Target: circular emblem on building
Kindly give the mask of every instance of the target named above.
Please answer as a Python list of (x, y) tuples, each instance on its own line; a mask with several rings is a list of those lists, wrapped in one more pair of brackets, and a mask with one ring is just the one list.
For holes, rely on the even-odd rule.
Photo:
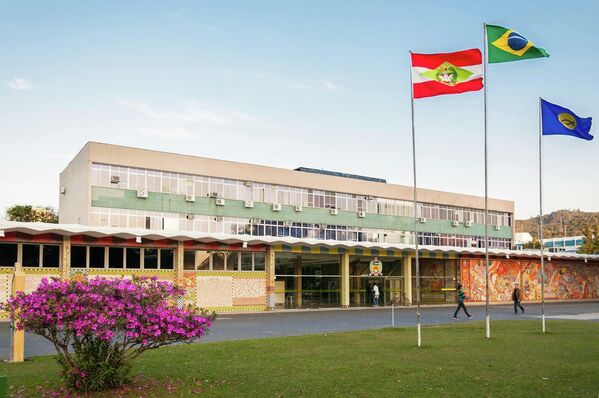
[(375, 257), (370, 263), (370, 271), (369, 276), (382, 276), (383, 268), (382, 262), (380, 261), (379, 261), (378, 257)]

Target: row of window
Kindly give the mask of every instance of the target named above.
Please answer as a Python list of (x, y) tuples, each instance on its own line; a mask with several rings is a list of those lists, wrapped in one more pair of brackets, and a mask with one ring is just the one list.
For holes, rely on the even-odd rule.
[[(174, 249), (138, 248), (128, 247), (80, 246), (72, 245), (71, 250), (71, 268), (122, 269), (153, 269), (174, 270)], [(214, 270), (265, 271), (265, 252), (214, 251), (184, 250), (184, 270)], [(0, 267), (12, 267), (19, 259), (19, 245), (21, 245), (21, 264), (25, 267), (33, 267), (56, 268), (60, 267), (60, 245), (36, 244), (10, 244), (0, 243)]]
[[(253, 220), (245, 218), (223, 217), (196, 215), (192, 219), (188, 219), (185, 215), (172, 213), (146, 212), (139, 210), (117, 209), (92, 207), (92, 225), (124, 228), (133, 227), (139, 218), (146, 219), (146, 224), (156, 229), (173, 229), (209, 233), (219, 233), (237, 235), (290, 237), (308, 239), (331, 240), (360, 242), (413, 244), (413, 232), (408, 231), (373, 229), (347, 226), (288, 222), (268, 220)], [(430, 233), (420, 233), (419, 244), (466, 247), (484, 247), (484, 237), (448, 234)], [(510, 249), (511, 245), (511, 239), (497, 238), (490, 238), (490, 247)]]
[[(101, 246), (80, 246), (72, 245), (70, 259), (72, 268), (98, 268), (161, 269), (174, 269), (174, 249), (138, 248), (109, 247)], [(58, 268), (61, 263), (60, 259), (61, 247), (55, 244), (6, 244), (0, 243), (0, 266), (12, 266), (19, 261), (19, 245), (21, 246), (20, 263), (25, 267)]]
[(265, 252), (218, 251), (184, 250), (184, 270), (217, 270), (240, 271), (265, 271)]
[[(215, 194), (226, 199), (297, 205), (320, 208), (333, 208), (355, 212), (362, 211), (369, 213), (412, 217), (413, 213), (413, 202), (409, 201), (383, 198), (374, 198), (368, 196), (260, 183), (186, 174), (173, 173), (94, 163), (92, 167), (92, 185), (98, 186), (186, 195), (205, 196)], [(418, 212), (420, 217), (453, 221), (470, 221), (476, 223), (484, 223), (484, 210), (463, 208), (435, 204), (419, 203)], [(490, 224), (506, 226), (511, 226), (511, 217), (510, 213), (490, 212)]]

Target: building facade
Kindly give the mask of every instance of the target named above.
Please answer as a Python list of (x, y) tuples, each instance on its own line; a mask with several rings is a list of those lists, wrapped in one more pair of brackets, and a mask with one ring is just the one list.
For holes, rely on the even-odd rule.
[(567, 237), (559, 237), (543, 239), (544, 248), (553, 253), (565, 252), (570, 253), (576, 253), (584, 243), (584, 236), (571, 236)]
[[(412, 244), (414, 240), (412, 187), (387, 184), (384, 180), (302, 168), (290, 170), (89, 142), (60, 175), (60, 223), (88, 225), (239, 235), (285, 237), (339, 241)], [(470, 247), (484, 247), (484, 198), (422, 189), (418, 193), (419, 243), (423, 245)], [(489, 247), (511, 248), (513, 239), (513, 201), (490, 199)]]

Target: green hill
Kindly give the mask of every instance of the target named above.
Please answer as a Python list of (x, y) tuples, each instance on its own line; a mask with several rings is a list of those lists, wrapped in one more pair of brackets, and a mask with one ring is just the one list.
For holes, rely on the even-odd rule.
[[(583, 235), (583, 229), (585, 225), (594, 225), (599, 224), (599, 212), (586, 212), (578, 210), (558, 210), (543, 216), (544, 228), (544, 237), (547, 238), (563, 236), (570, 236)], [(515, 232), (528, 232), (534, 237), (538, 237), (539, 216), (523, 220), (516, 220), (515, 227)]]

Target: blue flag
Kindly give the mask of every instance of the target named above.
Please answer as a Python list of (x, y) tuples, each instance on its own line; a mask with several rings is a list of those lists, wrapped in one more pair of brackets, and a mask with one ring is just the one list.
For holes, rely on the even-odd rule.
[(591, 129), (592, 121), (592, 117), (584, 118), (579, 117), (568, 109), (541, 99), (542, 121), (542, 135), (567, 135), (588, 140), (592, 140), (593, 136), (589, 134)]

